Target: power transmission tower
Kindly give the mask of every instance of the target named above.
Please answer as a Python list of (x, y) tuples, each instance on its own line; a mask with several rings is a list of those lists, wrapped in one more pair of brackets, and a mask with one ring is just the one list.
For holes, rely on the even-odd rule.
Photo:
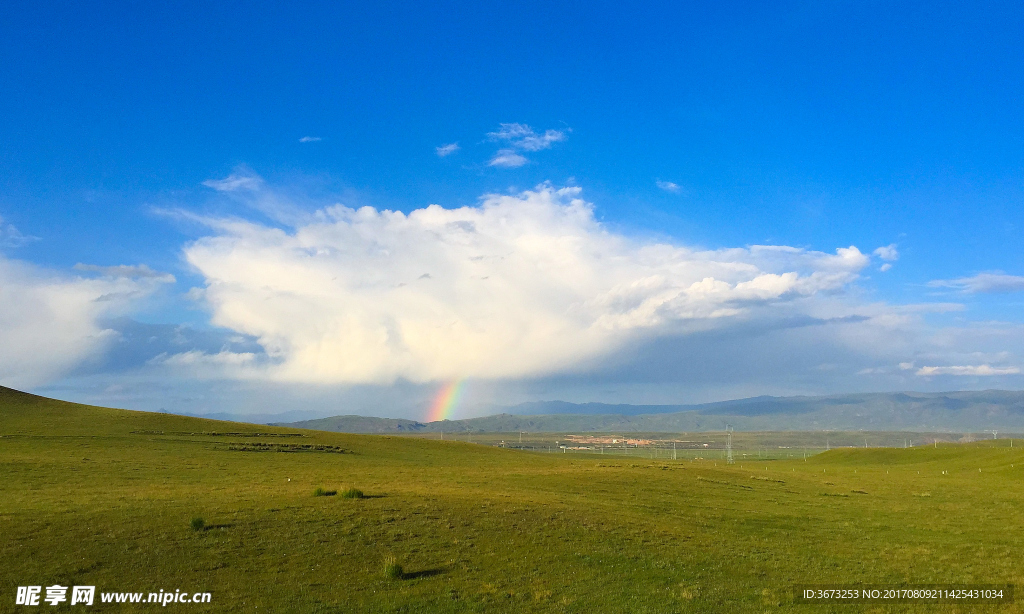
[(734, 462), (732, 447), (732, 434), (733, 428), (729, 425), (727, 425), (727, 442), (726, 446), (727, 454), (727, 464), (733, 464)]

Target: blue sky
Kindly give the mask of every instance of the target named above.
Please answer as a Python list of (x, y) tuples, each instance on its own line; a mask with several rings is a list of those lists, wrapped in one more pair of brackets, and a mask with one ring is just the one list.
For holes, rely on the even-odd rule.
[[(1013, 3), (859, 3), (561, 5), (476, 3), (431, 6), (180, 4), (12, 4), (0, 27), (0, 287), (8, 307), (0, 306), (0, 382), (76, 400), (196, 412), (295, 410), (418, 416), (442, 383), (467, 377), (466, 415), (496, 404), (542, 399), (624, 402), (692, 402), (752, 395), (913, 389), (1018, 388), (1024, 383), (1021, 232), (1024, 212), (1024, 9)], [(485, 247), (522, 258), (518, 267), (488, 269), (502, 289), (467, 290), (465, 262)], [(291, 259), (295, 249), (324, 253), (336, 289), (284, 287), (321, 266)], [(437, 289), (360, 294), (373, 283), (399, 289), (419, 262), (430, 262)], [(591, 259), (519, 249), (538, 236), (571, 237)], [(343, 366), (351, 353), (375, 355), (374, 343), (403, 345), (363, 374)], [(269, 271), (266, 285), (282, 303), (259, 314), (260, 288), (243, 263)], [(330, 207), (410, 213), (409, 222), (357, 219)], [(435, 244), (436, 226), (477, 229), (471, 246), (449, 234)], [(372, 245), (394, 245), (394, 266), (363, 258)], [(693, 283), (709, 278), (727, 284), (712, 304)], [(863, 259), (821, 260), (854, 245)], [(510, 235), (495, 223), (497, 214), (523, 223)], [(430, 336), (453, 322), (469, 336)], [(798, 250), (766, 256), (757, 245), (785, 246)], [(649, 259), (651, 247), (690, 250)], [(433, 204), (458, 213), (411, 215)], [(565, 217), (578, 200), (591, 218)]]

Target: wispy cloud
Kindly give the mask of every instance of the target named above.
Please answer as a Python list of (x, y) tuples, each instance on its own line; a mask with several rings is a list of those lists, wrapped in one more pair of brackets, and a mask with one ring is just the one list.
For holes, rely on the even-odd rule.
[(515, 168), (525, 165), (529, 160), (512, 149), (501, 149), (496, 152), (494, 156), (488, 163), (489, 166), (493, 166), (507, 168)]
[(947, 375), (960, 376), (991, 376), (1021, 374), (1021, 370), (1016, 367), (993, 367), (985, 365), (941, 366), (924, 366), (916, 371), (916, 375), (923, 376)]
[(527, 151), (538, 151), (549, 148), (555, 143), (565, 140), (565, 132), (548, 129), (541, 135), (528, 135), (514, 142), (516, 146)]
[(0, 247), (6, 247), (15, 248), (40, 239), (37, 237), (27, 236), (20, 233), (16, 227), (11, 224), (4, 222), (4, 218), (0, 217)]
[(486, 134), (492, 141), (506, 141), (516, 148), (527, 151), (538, 151), (549, 148), (555, 143), (565, 140), (566, 136), (565, 132), (551, 129), (547, 130), (542, 134), (537, 134), (529, 125), (516, 123), (501, 123), (498, 131)]
[(509, 168), (522, 166), (529, 161), (517, 151), (534, 152), (549, 149), (553, 144), (566, 139), (566, 132), (550, 129), (541, 134), (536, 133), (529, 125), (517, 123), (502, 123), (497, 131), (486, 134), (490, 141), (506, 143), (506, 147), (501, 148), (490, 161), (488, 165)]
[(163, 283), (171, 283), (175, 282), (175, 278), (172, 274), (157, 271), (144, 264), (140, 265), (126, 265), (104, 266), (79, 263), (72, 267), (77, 271), (98, 273), (106, 277), (117, 278), (138, 278), (151, 279)]
[(528, 136), (535, 136), (534, 130), (526, 124), (514, 123), (501, 123), (498, 130), (486, 134), (492, 140), (504, 140), (511, 141)]
[[(213, 179), (202, 182), (204, 185), (222, 193), (233, 201), (258, 211), (279, 223), (291, 226), (301, 223), (311, 215), (311, 211), (305, 204), (298, 206), (292, 194), (268, 185), (257, 173), (243, 165), (238, 167), (225, 179)], [(189, 219), (205, 225), (219, 225), (224, 220), (206, 218), (181, 210), (157, 210), (162, 214)]]
[(885, 261), (890, 261), (890, 262), (898, 260), (900, 255), (897, 248), (897, 244), (890, 244), (890, 245), (877, 248), (872, 253)]
[(1010, 275), (998, 272), (985, 272), (969, 277), (947, 280), (934, 280), (928, 283), (928, 287), (949, 288), (970, 294), (979, 293), (1002, 293), (1024, 291), (1024, 276), (1018, 276)]
[(436, 154), (440, 157), (445, 157), (454, 153), (458, 151), (460, 148), (457, 142), (440, 146), (435, 148)]
[(667, 181), (657, 180), (656, 184), (658, 188), (664, 191), (674, 193), (680, 193), (682, 189), (679, 185), (671, 181)]
[(239, 167), (226, 178), (217, 180), (206, 180), (201, 184), (221, 192), (253, 191), (262, 187), (263, 181), (261, 177), (244, 167)]
[(322, 141), (322, 137), (310, 136), (304, 136), (299, 139), (299, 143), (307, 143), (318, 142)]
[(565, 133), (560, 130), (545, 130), (543, 134), (539, 134), (525, 124), (502, 124), (496, 132), (488, 132), (487, 136), (490, 140), (501, 141), (508, 141), (513, 146), (526, 151), (538, 151), (549, 148), (555, 143), (565, 140)]

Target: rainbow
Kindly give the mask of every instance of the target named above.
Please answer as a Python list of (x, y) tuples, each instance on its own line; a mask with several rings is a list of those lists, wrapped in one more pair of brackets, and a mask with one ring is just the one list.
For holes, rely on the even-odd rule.
[(456, 380), (443, 386), (434, 399), (429, 410), (427, 417), (427, 422), (433, 422), (451, 418), (457, 404), (463, 388), (464, 380)]

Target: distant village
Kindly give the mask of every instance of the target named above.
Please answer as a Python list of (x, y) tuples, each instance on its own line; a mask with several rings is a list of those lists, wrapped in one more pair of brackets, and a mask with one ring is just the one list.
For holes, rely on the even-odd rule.
[(565, 440), (567, 449), (592, 449), (592, 445), (613, 445), (635, 447), (671, 444), (684, 444), (680, 447), (693, 448), (708, 448), (711, 443), (684, 440), (631, 438), (623, 436), (579, 435), (566, 435)]

